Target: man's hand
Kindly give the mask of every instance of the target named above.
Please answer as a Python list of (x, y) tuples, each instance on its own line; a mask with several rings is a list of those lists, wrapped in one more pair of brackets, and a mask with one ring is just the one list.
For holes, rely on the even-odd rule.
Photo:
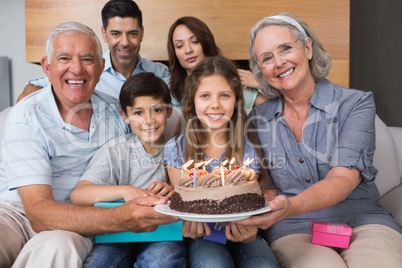
[(131, 231), (132, 232), (147, 232), (154, 231), (160, 225), (169, 224), (180, 220), (179, 218), (158, 213), (154, 210), (154, 206), (158, 204), (166, 204), (168, 199), (164, 197), (150, 196), (136, 198), (122, 205), (115, 208), (108, 208), (88, 206), (80, 206), (59, 202), (54, 200), (51, 186), (47, 185), (29, 185), (18, 188), (27, 216), (35, 232), (54, 230), (66, 230), (78, 233), (84, 236), (88, 236), (100, 234)]
[(156, 230), (159, 225), (163, 225), (172, 223), (177, 221), (180, 219), (177, 217), (171, 216), (158, 213), (154, 210), (154, 206), (160, 204), (166, 204), (168, 199), (163, 197), (152, 196), (140, 197), (132, 200), (116, 208), (120, 213), (116, 213), (116, 217), (123, 217), (120, 219), (126, 219), (122, 223), (124, 228), (128, 231), (135, 232), (151, 232)]

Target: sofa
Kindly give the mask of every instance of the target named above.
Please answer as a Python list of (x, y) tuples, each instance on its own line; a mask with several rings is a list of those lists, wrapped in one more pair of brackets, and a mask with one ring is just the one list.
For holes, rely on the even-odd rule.
[[(374, 155), (374, 166), (380, 171), (376, 179), (376, 183), (381, 197), (380, 202), (383, 207), (389, 211), (398, 222), (402, 225), (402, 187), (401, 183), (402, 175), (402, 127), (388, 127), (377, 115), (375, 120), (376, 128), (376, 151)], [(175, 109), (171, 117), (168, 121), (168, 127), (167, 132), (171, 131), (173, 126), (180, 117), (182, 111)], [(11, 107), (10, 107), (0, 112), (0, 139), (1, 139), (3, 131), (5, 119)]]

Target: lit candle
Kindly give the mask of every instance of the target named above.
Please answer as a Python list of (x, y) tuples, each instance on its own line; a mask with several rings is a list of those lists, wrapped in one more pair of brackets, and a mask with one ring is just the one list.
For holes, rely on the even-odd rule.
[(206, 166), (210, 164), (214, 159), (215, 158), (212, 158), (204, 162), (203, 169), (206, 170)]
[(255, 159), (247, 158), (244, 162), (242, 166), (242, 170), (245, 170), (245, 167), (251, 164), (254, 160)]
[(200, 163), (196, 163), (194, 164), (193, 173), (193, 185), (195, 189), (196, 187), (196, 179), (197, 181), (196, 174), (196, 170), (205, 163), (203, 162), (198, 162)]
[(193, 187), (196, 188), (196, 169), (194, 166), (193, 171)]
[(224, 169), (223, 171), (224, 165), (226, 165), (228, 161), (229, 160), (226, 160), (222, 162), (221, 165), (221, 176), (222, 186), (226, 185), (225, 184)]
[(194, 160), (190, 160), (184, 164), (181, 168), (181, 172), (180, 174), (182, 178), (184, 174), (184, 171), (188, 169), (188, 167), (192, 164)]
[(235, 161), (235, 157), (233, 157), (229, 163), (229, 170), (230, 172), (232, 168), (232, 164), (233, 165)]

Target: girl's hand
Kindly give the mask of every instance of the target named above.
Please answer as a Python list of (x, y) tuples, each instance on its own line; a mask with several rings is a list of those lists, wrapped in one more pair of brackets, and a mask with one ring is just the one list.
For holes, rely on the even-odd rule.
[(250, 71), (242, 69), (238, 69), (238, 72), (243, 86), (249, 89), (255, 88), (256, 89), (260, 88), (258, 83), (255, 79), (253, 75)]
[(192, 238), (201, 237), (205, 235), (211, 235), (211, 231), (207, 223), (196, 222), (188, 221), (184, 221), (183, 219), (183, 223), (182, 232), (183, 237), (187, 237)]
[(119, 186), (122, 191), (122, 198), (127, 202), (133, 199), (143, 196), (151, 196), (155, 195), (153, 194), (152, 193), (139, 188), (127, 185), (128, 186)]
[(246, 243), (250, 243), (254, 241), (256, 239), (258, 228), (257, 226), (249, 226), (237, 224), (233, 222), (231, 222), (226, 225), (225, 230), (226, 238), (231, 241), (235, 242)]
[(169, 198), (170, 198), (173, 193), (173, 191), (172, 187), (167, 184), (168, 183), (157, 181), (155, 181), (150, 184), (147, 190), (147, 191), (152, 193), (158, 196), (163, 196)]

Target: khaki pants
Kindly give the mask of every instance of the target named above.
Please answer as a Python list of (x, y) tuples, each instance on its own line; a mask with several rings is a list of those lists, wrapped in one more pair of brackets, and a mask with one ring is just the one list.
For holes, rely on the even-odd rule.
[(91, 250), (93, 245), (90, 239), (75, 233), (61, 230), (41, 232), (38, 234), (32, 230), (21, 203), (17, 202), (9, 203), (11, 202), (0, 201), (0, 267), (35, 267), (81, 267), (83, 262), (88, 254)]
[(281, 267), (335, 268), (363, 268), (377, 267), (387, 268), (402, 267), (402, 235), (390, 228), (382, 225), (372, 224), (360, 226), (353, 228), (350, 246), (349, 249), (341, 249), (311, 244), (310, 235), (306, 234), (294, 234), (283, 237), (271, 244), (271, 248), (274, 252), (279, 262)]

